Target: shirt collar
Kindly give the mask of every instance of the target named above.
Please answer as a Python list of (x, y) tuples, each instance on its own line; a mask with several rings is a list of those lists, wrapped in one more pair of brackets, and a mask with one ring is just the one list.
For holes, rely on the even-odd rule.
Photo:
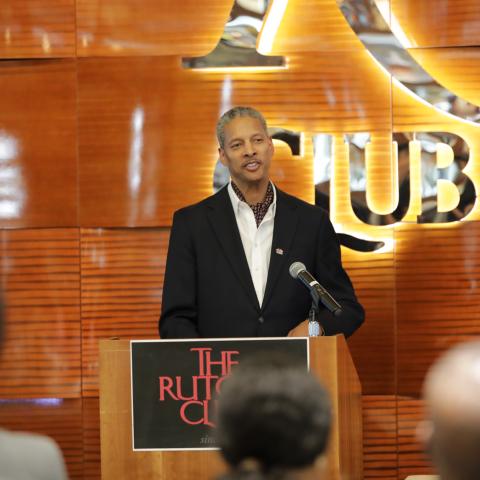
[[(250, 208), (246, 202), (241, 201), (233, 189), (230, 180), (227, 187), (228, 193), (236, 216), (239, 211), (241, 204)], [(276, 188), (272, 181), (271, 183), (273, 191), (273, 200), (270, 206), (272, 214), (275, 215), (276, 207), (276, 198), (277, 200)]]

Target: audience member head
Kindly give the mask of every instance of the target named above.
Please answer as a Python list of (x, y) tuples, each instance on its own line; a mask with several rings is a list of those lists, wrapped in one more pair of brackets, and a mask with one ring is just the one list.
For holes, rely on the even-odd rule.
[(268, 137), (268, 131), (267, 124), (265, 119), (261, 113), (255, 109), (251, 107), (238, 106), (229, 110), (223, 114), (220, 118), (217, 123), (216, 132), (219, 145), (222, 150), (224, 148), (225, 140), (225, 126), (229, 123), (236, 118), (241, 117), (249, 117), (257, 119), (260, 123)]
[(428, 413), (430, 418), (420, 426), (418, 432), (437, 469), (441, 479), (456, 480), (480, 480), (480, 340), (461, 344), (450, 350), (436, 361), (427, 374), (424, 385), (424, 396)]
[(257, 479), (308, 478), (312, 474), (318, 479), (325, 460), (324, 455), (327, 445), (331, 421), (330, 402), (326, 391), (313, 376), (304, 369), (287, 364), (286, 360), (270, 359), (266, 362), (259, 359), (248, 361), (241, 364), (225, 382), (219, 397), (217, 419), (217, 433), (218, 443), (224, 457), (232, 469), (226, 478), (233, 479), (242, 478)]

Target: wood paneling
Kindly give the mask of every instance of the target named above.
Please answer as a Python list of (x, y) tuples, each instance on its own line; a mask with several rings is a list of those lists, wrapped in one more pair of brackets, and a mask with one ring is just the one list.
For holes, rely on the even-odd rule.
[(50, 436), (57, 442), (63, 453), (67, 467), (70, 479), (83, 479), (83, 455), (82, 430), (82, 403), (80, 399), (37, 399), (29, 401), (19, 399), (0, 403), (0, 425), (4, 428), (12, 430), (38, 433)]
[(414, 225), (398, 227), (396, 231), (396, 241), (395, 264), (398, 325), (397, 335), (398, 347), (397, 374), (399, 395), (419, 395), (426, 370), (439, 354), (454, 344), (480, 334), (480, 293), (476, 287), (480, 273), (480, 248), (477, 239), (480, 234), (480, 225), (476, 222), (464, 222), (441, 227), (434, 227)]
[[(312, 198), (311, 134), (318, 132), (369, 131), (373, 129), (388, 131), (391, 123), (389, 79), (379, 74), (364, 51), (354, 55), (345, 53), (345, 62), (337, 63), (337, 54), (327, 53), (312, 58), (305, 56), (292, 57), (290, 69), (274, 72), (259, 72), (253, 77), (247, 73), (231, 73), (227, 80), (222, 73), (195, 72), (180, 70), (174, 58), (82, 59), (79, 64), (79, 92), (80, 222), (82, 226), (169, 226), (174, 210), (208, 196), (212, 191), (213, 171), (217, 157), (217, 144), (214, 133), (219, 112), (231, 104), (251, 104), (263, 111), (271, 125), (305, 133), (306, 153), (303, 163), (286, 162), (277, 177), (279, 186), (294, 186), (294, 192), (307, 200)], [(357, 63), (357, 68), (352, 71), (350, 63)]]
[(158, 324), (169, 231), (144, 229), (126, 230), (81, 229), (82, 258), (81, 266), (82, 278), (82, 375), (84, 396), (98, 396), (98, 340), (102, 338), (118, 337), (127, 339), (158, 338)]
[(100, 453), (100, 426), (99, 403), (99, 398), (82, 398), (83, 414), (83, 443), (84, 447), (83, 478), (90, 480), (100, 480), (101, 476)]
[(0, 175), (2, 186), (0, 193), (0, 227), (26, 228), (39, 227), (75, 226), (77, 222), (77, 191), (76, 124), (76, 67), (74, 60), (27, 60), (23, 61), (5, 61), (0, 63), (0, 146), (1, 150)]
[(75, 57), (75, 8), (74, 0), (40, 0), (36, 1), (14, 0), (2, 0), (0, 12), (0, 58), (27, 58), (50, 57)]
[(175, 55), (194, 56), (206, 54), (214, 48), (221, 35), (233, 4), (232, 0), (183, 0), (180, 7), (171, 0), (143, 0), (140, 5), (137, 0), (77, 0), (77, 53), (82, 56)]
[(194, 84), (192, 77), (182, 79), (174, 58), (163, 57), (138, 59), (86, 59), (79, 62), (79, 124), (80, 180), (80, 220), (82, 226), (153, 226), (170, 224), (173, 210), (184, 204), (192, 203), (209, 194), (212, 188), (213, 168), (216, 157), (215, 148), (208, 139), (213, 139), (216, 113), (216, 108), (198, 102), (197, 95), (208, 95), (208, 85)]
[(413, 46), (426, 47), (453, 46), (478, 46), (480, 42), (480, 8), (477, 0), (424, 0), (420, 2), (413, 0), (390, 0), (392, 16), (399, 22), (400, 26)]
[[(206, 55), (217, 45), (229, 16), (234, 0), (189, 0), (182, 2), (182, 9), (173, 9), (171, 0), (150, 0), (142, 2), (142, 9), (132, 0), (125, 0), (120, 4), (112, 0), (77, 0), (77, 51), (80, 56), (178, 55), (187, 56)], [(275, 38), (272, 53), (281, 55), (302, 52), (359, 50), (361, 43), (353, 32), (335, 2), (330, 0), (290, 0)]]
[(458, 48), (449, 47), (451, 48), (423, 48), (411, 49), (410, 52), (415, 59), (433, 78), (454, 94), (478, 106), (480, 105), (480, 91), (478, 87), (478, 80), (480, 77), (480, 47)]
[(8, 306), (7, 313), (6, 336), (0, 368), (0, 398), (10, 398), (61, 397), (65, 398), (78, 397), (80, 393), (81, 381), (80, 358), (80, 307), (79, 244), (77, 229), (33, 229), (29, 230), (1, 230), (1, 274), (5, 292), (5, 300)]
[(396, 397), (393, 395), (363, 395), (363, 425), (364, 467), (364, 479), (397, 480), (397, 426)]
[(312, 57), (318, 52), (322, 55), (326, 52), (339, 51), (337, 52), (352, 51), (358, 52), (363, 49), (361, 42), (351, 28), (338, 6), (336, 1), (328, 0), (290, 0), (287, 4), (284, 16), (275, 36), (271, 53), (275, 55), (283, 55), (301, 52), (309, 52)]
[(356, 293), (366, 312), (365, 321), (362, 326), (348, 341), (362, 385), (363, 395), (395, 395), (395, 350), (394, 346), (395, 322), (395, 313), (394, 306), (395, 300), (393, 260), (392, 252), (382, 254), (374, 253), (359, 253), (343, 248), (342, 253), (343, 263), (354, 285)]
[(423, 451), (424, 446), (419, 443), (416, 438), (416, 428), (419, 422), (423, 420), (425, 414), (423, 406), (423, 401), (417, 398), (407, 397), (398, 397), (398, 455), (399, 459), (398, 474), (398, 480), (403, 480), (409, 475), (423, 475), (433, 474), (434, 472), (431, 462)]

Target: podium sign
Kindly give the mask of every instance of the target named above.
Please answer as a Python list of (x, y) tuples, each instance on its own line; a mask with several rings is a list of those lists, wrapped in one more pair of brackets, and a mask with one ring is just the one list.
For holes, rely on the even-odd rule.
[(215, 437), (212, 431), (214, 427), (215, 398), (223, 382), (235, 366), (251, 356), (261, 354), (266, 357), (271, 354), (288, 356), (291, 361), (308, 369), (308, 338), (276, 339), (224, 339), (131, 341), (131, 390), (132, 396), (133, 450), (199, 450), (215, 448)]

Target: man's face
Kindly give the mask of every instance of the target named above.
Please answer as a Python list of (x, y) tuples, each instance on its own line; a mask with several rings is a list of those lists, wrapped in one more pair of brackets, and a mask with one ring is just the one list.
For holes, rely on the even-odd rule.
[(255, 118), (246, 116), (244, 117), (238, 117), (229, 122), (224, 129), (225, 137), (224, 148), (219, 148), (220, 159), (223, 164), (228, 167), (232, 179), (240, 189), (249, 187), (255, 184), (264, 184), (268, 183), (269, 175), (268, 176), (271, 161), (274, 151), (272, 140), (264, 130), (260, 121)]

